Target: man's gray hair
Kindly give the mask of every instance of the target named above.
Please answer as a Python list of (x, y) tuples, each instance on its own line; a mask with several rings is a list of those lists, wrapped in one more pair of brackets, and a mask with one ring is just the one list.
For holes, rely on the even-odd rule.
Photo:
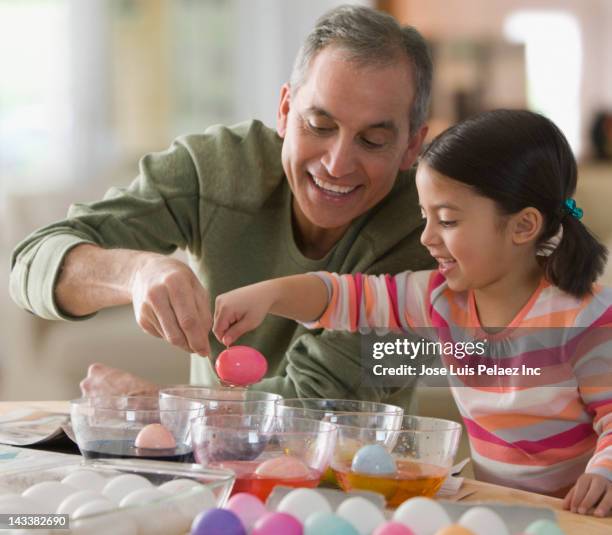
[(344, 5), (331, 10), (319, 18), (313, 31), (308, 35), (299, 51), (291, 73), (290, 84), (295, 91), (304, 83), (311, 62), (315, 55), (329, 45), (339, 46), (347, 55), (348, 60), (367, 66), (386, 66), (396, 63), (403, 55), (411, 62), (415, 81), (415, 95), (410, 111), (410, 134), (413, 135), (426, 121), (431, 89), (433, 67), (427, 43), (417, 30), (410, 26), (401, 26), (391, 15), (366, 7), (350, 5)]

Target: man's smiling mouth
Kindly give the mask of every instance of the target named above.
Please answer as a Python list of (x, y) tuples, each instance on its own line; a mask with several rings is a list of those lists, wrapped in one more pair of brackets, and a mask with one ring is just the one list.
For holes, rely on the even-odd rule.
[(353, 192), (359, 186), (343, 186), (332, 183), (321, 179), (311, 174), (309, 174), (316, 187), (322, 190), (327, 193), (340, 196), (347, 195)]

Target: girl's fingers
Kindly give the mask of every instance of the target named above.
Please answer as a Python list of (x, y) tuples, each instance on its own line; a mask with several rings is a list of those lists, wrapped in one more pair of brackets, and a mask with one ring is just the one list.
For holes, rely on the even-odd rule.
[(574, 493), (575, 486), (571, 488), (571, 489), (567, 494), (564, 499), (562, 505), (563, 509), (569, 510), (571, 505), (571, 503)]
[(583, 476), (579, 477), (575, 486), (574, 487), (574, 491), (570, 506), (570, 510), (575, 513), (582, 502), (588, 491), (590, 484), (590, 479)]
[(606, 517), (612, 508), (612, 484), (608, 484), (607, 487), (608, 487), (606, 492), (599, 504), (594, 511), (594, 516)]
[(592, 477), (590, 480), (590, 484), (584, 497), (578, 507), (578, 512), (581, 514), (586, 514), (594, 505), (598, 503), (601, 498), (605, 493), (607, 484), (602, 478)]

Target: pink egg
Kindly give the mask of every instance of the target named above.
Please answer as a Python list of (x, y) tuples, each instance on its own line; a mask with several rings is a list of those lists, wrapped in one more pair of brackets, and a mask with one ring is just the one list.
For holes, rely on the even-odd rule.
[(162, 425), (156, 423), (154, 424), (150, 424), (142, 428), (138, 434), (135, 441), (135, 446), (139, 448), (158, 449), (174, 449), (176, 446), (176, 442), (170, 431)]
[(216, 361), (215, 366), (217, 373), (221, 380), (232, 385), (245, 386), (258, 382), (265, 374), (267, 370), (267, 362), (264, 356), (256, 350), (247, 346), (233, 346), (220, 353)]
[(285, 479), (297, 479), (309, 477), (310, 473), (308, 466), (298, 459), (290, 456), (282, 456), (267, 460), (259, 465), (255, 471), (256, 475), (263, 477)]
[(266, 507), (256, 496), (246, 493), (237, 493), (230, 498), (225, 507), (227, 509), (231, 511), (239, 517), (248, 532), (251, 530), (258, 519), (267, 513)]
[(303, 528), (300, 522), (292, 515), (285, 513), (268, 513), (257, 521), (251, 535), (303, 535)]
[(415, 535), (414, 531), (402, 524), (398, 522), (390, 521), (383, 524), (377, 527), (371, 535)]

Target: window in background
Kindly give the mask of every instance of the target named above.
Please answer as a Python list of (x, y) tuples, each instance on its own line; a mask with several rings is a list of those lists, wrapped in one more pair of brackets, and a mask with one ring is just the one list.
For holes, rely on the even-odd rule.
[(581, 152), (580, 139), (580, 114), (579, 87), (581, 76), (581, 39), (579, 26), (575, 17), (567, 13), (551, 11), (518, 11), (509, 16), (506, 21), (504, 31), (509, 40), (525, 44), (527, 77), (527, 97), (530, 108), (547, 116), (559, 126), (566, 136), (575, 154), (579, 156)]
[(69, 47), (69, 11), (67, 1), (24, 0), (16, 1), (0, 0), (0, 138), (0, 187), (2, 191), (40, 188), (41, 175), (54, 182), (67, 180), (71, 176), (67, 153), (70, 138), (71, 120), (69, 73), (70, 66)]

